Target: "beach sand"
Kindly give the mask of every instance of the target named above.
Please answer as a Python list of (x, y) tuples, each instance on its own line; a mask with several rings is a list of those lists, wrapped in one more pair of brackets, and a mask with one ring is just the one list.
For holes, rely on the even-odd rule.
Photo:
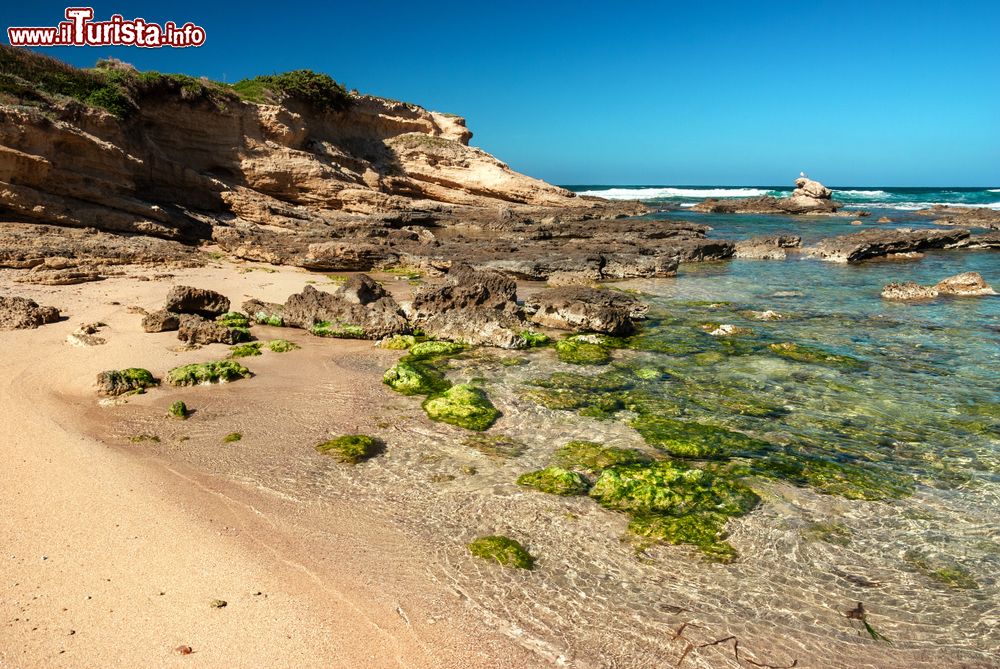
[[(301, 271), (239, 271), (229, 265), (179, 271), (174, 277), (144, 282), (135, 276), (65, 287), (19, 285), (0, 274), (2, 293), (25, 296), (59, 307), (68, 319), (36, 330), (0, 332), (3, 408), (0, 417), (0, 667), (158, 666), (401, 667), (535, 666), (539, 659), (475, 616), (460, 594), (430, 576), (427, 559), (390, 525), (374, 520), (347, 502), (305, 507), (248, 484), (237, 484), (131, 445), (97, 439), (110, 407), (100, 407), (93, 380), (100, 370), (143, 365), (159, 375), (177, 364), (225, 356), (224, 346), (178, 354), (176, 333), (145, 334), (129, 305), (158, 309), (170, 285), (177, 283), (215, 289), (229, 296), (235, 309), (248, 295), (279, 302), (313, 278)], [(323, 427), (334, 432), (353, 430), (380, 385), (378, 374), (359, 385), (357, 375), (335, 373), (327, 382), (344, 386), (343, 424)], [(91, 347), (72, 347), (65, 339), (81, 322), (106, 322), (100, 333), (108, 343)], [(308, 357), (273, 358), (270, 364), (291, 379)], [(368, 347), (372, 343), (316, 341), (316, 346)], [(163, 402), (152, 393), (129, 401)], [(194, 653), (181, 656), (178, 646), (189, 646)], [(223, 608), (212, 607), (213, 599), (228, 602)]]

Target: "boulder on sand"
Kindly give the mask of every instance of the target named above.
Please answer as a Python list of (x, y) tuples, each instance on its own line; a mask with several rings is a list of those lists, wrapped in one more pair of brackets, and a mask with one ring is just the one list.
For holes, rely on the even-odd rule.
[(187, 343), (200, 345), (218, 343), (232, 345), (249, 339), (249, 334), (246, 329), (230, 327), (220, 322), (208, 320), (197, 315), (189, 314), (184, 314), (179, 317), (178, 339)]
[(213, 318), (228, 312), (230, 307), (229, 299), (217, 292), (206, 289), (201, 289), (188, 286), (174, 286), (168, 293), (165, 306), (166, 311), (181, 314), (194, 314), (208, 318)]
[[(259, 309), (263, 307), (263, 313), (269, 313), (283, 321), (284, 325), (312, 330), (316, 333), (322, 331), (325, 336), (347, 336), (366, 339), (380, 339), (397, 334), (407, 334), (411, 328), (398, 304), (382, 286), (365, 274), (360, 274), (351, 277), (347, 282), (331, 293), (320, 291), (311, 286), (306, 286), (301, 293), (291, 295), (277, 314), (271, 305), (255, 301), (245, 304), (243, 308)], [(259, 320), (257, 311), (250, 315)]]
[(162, 309), (148, 314), (143, 317), (141, 325), (144, 331), (148, 333), (155, 333), (178, 330), (180, 322), (177, 314)]
[(60, 314), (56, 307), (42, 306), (27, 298), (19, 297), (0, 296), (0, 330), (33, 329), (41, 325), (55, 322), (59, 320)]

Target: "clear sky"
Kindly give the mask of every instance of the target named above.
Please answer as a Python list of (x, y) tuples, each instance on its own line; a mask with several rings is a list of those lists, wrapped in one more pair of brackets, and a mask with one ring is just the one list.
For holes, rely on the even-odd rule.
[[(449, 2), (238, 2), (101, 2), (93, 4), (98, 20), (116, 13), (160, 23), (191, 21), (207, 29), (206, 45), (190, 49), (52, 48), (47, 52), (82, 67), (92, 65), (98, 57), (113, 55), (145, 69), (201, 75), (231, 82), (247, 76), (303, 68), (326, 72), (348, 87), (466, 116), (477, 144), (522, 171), (562, 184), (786, 184), (802, 170), (828, 183), (840, 185), (1000, 185), (1000, 1), (934, 2), (925, 1), (697, 2)], [(4, 6), (4, 26), (56, 25), (66, 4), (29, 0)]]

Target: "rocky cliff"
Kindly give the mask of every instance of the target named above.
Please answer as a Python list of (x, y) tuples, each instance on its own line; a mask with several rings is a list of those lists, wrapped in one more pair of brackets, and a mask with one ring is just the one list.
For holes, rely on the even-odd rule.
[(106, 70), (78, 70), (37, 54), (3, 46), (0, 55), (0, 220), (23, 224), (5, 229), (24, 235), (23, 223), (98, 230), (99, 246), (107, 244), (103, 233), (140, 235), (191, 244), (214, 240), (229, 252), (256, 259), (327, 268), (345, 264), (366, 268), (386, 253), (387, 240), (430, 241), (425, 228), (469, 224), (489, 228), (536, 221), (608, 219), (642, 211), (641, 205), (585, 198), (517, 172), (489, 154), (468, 144), (472, 136), (461, 117), (429, 111), (411, 104), (347, 92), (341, 105), (324, 107), (303, 96), (272, 91), (260, 101), (250, 101), (230, 87), (188, 77), (139, 73), (117, 62), (105, 65)]

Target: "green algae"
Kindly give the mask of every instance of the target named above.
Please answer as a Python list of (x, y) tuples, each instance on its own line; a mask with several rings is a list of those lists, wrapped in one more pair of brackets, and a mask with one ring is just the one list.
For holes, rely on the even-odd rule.
[(558, 467), (547, 467), (547, 468), (523, 474), (517, 478), (517, 484), (525, 487), (529, 487), (545, 493), (563, 496), (573, 496), (586, 494), (590, 486), (589, 481), (579, 473)]
[(759, 502), (757, 495), (743, 484), (734, 479), (715, 475), (710, 472), (671, 461), (658, 461), (653, 463), (614, 466), (602, 471), (590, 492), (591, 497), (607, 508), (637, 513), (660, 513), (677, 516), (698, 512), (713, 512), (728, 515), (742, 515), (754, 508)]
[(752, 475), (783, 480), (798, 485), (807, 486), (823, 493), (836, 495), (849, 499), (872, 501), (901, 498), (912, 493), (914, 483), (909, 478), (871, 463), (864, 464), (847, 462), (841, 462), (802, 452), (792, 453), (773, 453), (767, 456), (751, 460), (744, 464), (735, 463), (730, 472), (739, 475)]
[(405, 350), (410, 348), (417, 343), (416, 337), (412, 335), (394, 335), (394, 336), (384, 339), (377, 345), (381, 348), (391, 350)]
[(920, 573), (934, 582), (953, 589), (979, 589), (979, 584), (966, 569), (950, 561), (924, 555), (916, 551), (909, 551), (903, 556), (904, 560)]
[(250, 320), (245, 314), (232, 311), (216, 317), (216, 322), (230, 328), (246, 329), (250, 327)]
[(806, 541), (815, 542), (819, 541), (844, 547), (848, 546), (851, 542), (852, 538), (852, 534), (849, 528), (842, 524), (830, 522), (813, 522), (801, 530), (801, 535)]
[(98, 383), (106, 394), (116, 395), (143, 394), (145, 389), (159, 385), (159, 381), (147, 370), (143, 368), (126, 368), (119, 370), (111, 370), (103, 372), (98, 376)]
[(232, 432), (223, 437), (222, 441), (225, 443), (232, 443), (237, 442), (241, 440), (243, 435), (237, 432)]
[(677, 457), (703, 459), (734, 455), (740, 453), (755, 453), (769, 450), (770, 444), (761, 440), (725, 428), (647, 414), (642, 414), (630, 423), (651, 446)]
[(612, 466), (631, 464), (648, 463), (652, 461), (651, 457), (637, 450), (611, 447), (592, 441), (575, 440), (567, 443), (554, 452), (553, 464), (562, 468), (577, 470), (592, 474), (596, 474)]
[(737, 556), (737, 552), (726, 540), (727, 535), (724, 528), (729, 516), (720, 513), (704, 512), (677, 517), (662, 514), (648, 513), (635, 515), (628, 525), (628, 531), (640, 539), (640, 549), (651, 543), (661, 542), (676, 545), (690, 545), (698, 549), (707, 558), (714, 561), (726, 563), (733, 561)]
[(220, 361), (188, 364), (170, 370), (167, 375), (167, 381), (170, 385), (179, 386), (187, 386), (211, 383), (230, 382), (249, 377), (251, 373), (247, 368), (232, 360), (222, 360)]
[(559, 360), (566, 363), (581, 365), (601, 365), (609, 363), (612, 359), (611, 350), (615, 347), (613, 338), (597, 335), (574, 335), (556, 342), (555, 347)]
[(261, 355), (262, 342), (250, 342), (248, 343), (231, 346), (229, 356), (231, 358), (239, 358), (257, 356)]
[(464, 445), (472, 448), (489, 457), (497, 459), (509, 459), (521, 456), (527, 449), (527, 445), (506, 435), (477, 433), (467, 436), (463, 441)]
[(851, 356), (835, 354), (819, 348), (788, 342), (770, 344), (768, 348), (774, 353), (784, 358), (798, 362), (819, 364), (845, 370), (862, 370), (868, 367), (867, 363)]
[(355, 464), (375, 456), (383, 449), (382, 443), (374, 437), (361, 434), (352, 434), (338, 437), (319, 444), (315, 448), (318, 452), (330, 455), (340, 462), (348, 464)]
[(183, 401), (178, 400), (172, 403), (168, 409), (168, 416), (184, 420), (189, 417), (189, 409)]
[(410, 356), (414, 358), (426, 358), (439, 356), (452, 355), (462, 351), (466, 348), (463, 344), (446, 341), (431, 340), (418, 343), (414, 345), (410, 348)]
[(362, 339), (366, 337), (366, 332), (363, 327), (357, 325), (326, 321), (316, 322), (308, 331), (315, 336), (330, 338), (355, 339)]
[(269, 340), (266, 345), (269, 350), (273, 352), (280, 353), (290, 352), (301, 348), (299, 345), (284, 339)]
[(133, 443), (151, 442), (158, 443), (161, 441), (159, 436), (153, 434), (143, 433), (144, 434), (133, 435), (128, 439)]
[(434, 365), (411, 356), (405, 356), (383, 374), (383, 382), (394, 390), (404, 395), (429, 395), (444, 392), (452, 385), (445, 377), (443, 371)]
[(423, 409), (431, 420), (443, 422), (467, 429), (481, 431), (488, 429), (501, 414), (494, 406), (481, 388), (468, 384), (459, 384), (451, 387), (441, 393), (428, 397), (422, 404)]
[(529, 570), (533, 569), (535, 560), (527, 550), (517, 541), (505, 536), (492, 535), (478, 538), (466, 545), (469, 551), (475, 556), (488, 561), (494, 561), (503, 566)]
[(284, 318), (279, 314), (272, 314), (265, 311), (258, 311), (252, 315), (252, 319), (255, 323), (275, 327), (284, 327)]
[(524, 330), (519, 333), (519, 335), (525, 342), (525, 348), (533, 348), (546, 346), (551, 343), (551, 339), (548, 335), (530, 330)]

